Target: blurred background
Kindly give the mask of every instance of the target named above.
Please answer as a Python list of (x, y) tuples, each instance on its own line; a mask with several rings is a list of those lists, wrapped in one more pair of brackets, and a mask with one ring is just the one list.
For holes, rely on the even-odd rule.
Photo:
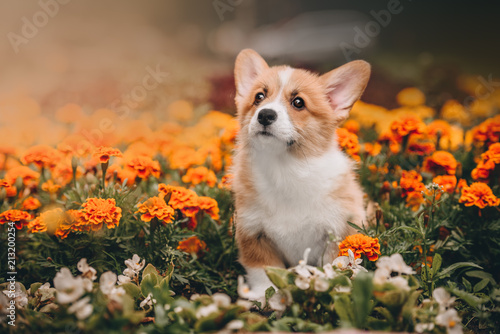
[[(395, 96), (403, 87), (416, 86), (427, 95), (427, 105), (439, 109), (450, 97), (464, 102), (477, 85), (477, 94), (500, 87), (500, 67), (498, 63), (500, 52), (498, 17), (500, 6), (495, 1), (439, 1), (383, 0), (358, 1), (346, 0), (326, 1), (274, 0), (182, 0), (116, 1), (51, 0), (29, 1), (1, 0), (0, 5), (1, 26), (0, 59), (0, 120), (3, 130), (21, 108), (33, 111), (22, 115), (52, 118), (63, 105), (74, 103), (80, 107), (83, 114), (90, 115), (98, 108), (105, 108), (133, 118), (142, 113), (155, 114), (161, 118), (168, 117), (168, 106), (181, 98), (205, 110), (214, 109), (233, 114), (234, 87), (232, 73), (235, 56), (241, 49), (249, 47), (258, 51), (272, 64), (284, 63), (325, 72), (352, 59), (364, 59), (373, 64), (373, 76), (362, 100), (389, 108), (397, 107)], [(463, 78), (474, 78), (476, 85), (466, 90), (462, 89)]]

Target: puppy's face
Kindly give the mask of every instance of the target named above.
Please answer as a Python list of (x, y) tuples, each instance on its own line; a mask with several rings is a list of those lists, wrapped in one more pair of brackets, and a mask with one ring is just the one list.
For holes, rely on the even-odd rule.
[(300, 156), (320, 155), (331, 146), (337, 124), (347, 117), (349, 110), (362, 93), (367, 83), (370, 69), (366, 62), (356, 61), (320, 76), (304, 70), (291, 68), (286, 66), (270, 67), (255, 51), (247, 49), (242, 51), (237, 57), (235, 69), (235, 76), (237, 92), (236, 99), (239, 120), (241, 128), (239, 139), (242, 145), (249, 145), (258, 150), (268, 150), (276, 153), (285, 152)]

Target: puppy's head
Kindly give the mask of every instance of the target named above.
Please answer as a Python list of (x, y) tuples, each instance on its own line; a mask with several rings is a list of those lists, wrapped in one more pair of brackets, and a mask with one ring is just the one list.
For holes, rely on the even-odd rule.
[(320, 76), (305, 70), (285, 66), (269, 67), (262, 57), (253, 50), (245, 49), (237, 56), (235, 67), (235, 79), (237, 92), (235, 98), (240, 126), (239, 142), (243, 145), (249, 145), (258, 150), (286, 151), (299, 156), (308, 155), (319, 155), (327, 150), (332, 144), (335, 129), (340, 122), (346, 119), (353, 104), (359, 99), (367, 84), (370, 73), (370, 65), (364, 61), (353, 61)]

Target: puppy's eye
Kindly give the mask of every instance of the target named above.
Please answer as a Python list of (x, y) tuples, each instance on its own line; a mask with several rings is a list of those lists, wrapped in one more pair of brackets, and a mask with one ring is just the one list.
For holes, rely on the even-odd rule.
[(255, 105), (259, 104), (263, 99), (264, 101), (265, 96), (264, 93), (260, 92), (256, 94), (254, 102)]
[(299, 110), (303, 109), (305, 106), (304, 100), (302, 98), (298, 97), (297, 97), (293, 99), (292, 103), (293, 107), (294, 107)]

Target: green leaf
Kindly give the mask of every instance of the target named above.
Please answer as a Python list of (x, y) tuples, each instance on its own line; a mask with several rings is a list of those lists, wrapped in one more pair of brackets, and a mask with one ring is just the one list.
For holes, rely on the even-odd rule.
[(438, 253), (437, 252), (434, 256), (432, 263), (432, 275), (434, 278), (441, 267), (442, 263), (442, 258), (440, 254)]
[(285, 269), (281, 268), (271, 267), (266, 267), (265, 270), (268, 277), (274, 285), (275, 284), (279, 289), (283, 289), (287, 287), (288, 283), (287, 284), (288, 280), (289, 271)]
[(157, 277), (155, 275), (149, 274), (145, 276), (144, 275), (142, 281), (140, 285), (142, 294), (145, 297), (147, 297), (149, 293), (153, 293), (154, 292), (154, 288), (158, 283)]
[(344, 326), (352, 326), (354, 321), (354, 313), (352, 307), (351, 301), (348, 295), (344, 294), (336, 295), (334, 299), (334, 309), (337, 314), (342, 322)]
[(496, 284), (496, 282), (493, 277), (492, 274), (479, 270), (472, 270), (474, 271), (470, 271), (466, 272), (466, 275), (470, 277), (474, 277), (478, 278), (487, 279), (494, 285)]
[(419, 235), (420, 236), (424, 237), (424, 236), (421, 231), (413, 227), (407, 226), (400, 226), (392, 230), (395, 231), (399, 229), (401, 229), (413, 232)]
[(474, 292), (476, 293), (480, 291), (486, 287), (488, 285), (489, 281), (488, 279), (483, 279), (474, 286), (473, 291)]
[(462, 277), (462, 283), (463, 283), (467, 290), (468, 291), (472, 291), (472, 286), (470, 282), (464, 277)]
[(483, 268), (476, 264), (471, 262), (458, 262), (456, 263), (451, 265), (443, 270), (435, 276), (436, 279), (440, 279), (449, 276), (455, 270), (461, 268), (468, 267), (472, 267), (480, 269), (484, 269)]
[(355, 317), (355, 321), (356, 327), (361, 329), (364, 328), (367, 320), (367, 318), (371, 311), (373, 306), (373, 303), (371, 298), (373, 289), (373, 276), (368, 273), (361, 272), (361, 273), (357, 275), (353, 282), (352, 295), (354, 313)]
[(42, 283), (37, 283), (39, 282), (31, 284), (30, 289), (30, 294), (33, 295), (34, 295), (34, 294), (42, 285)]
[(154, 266), (150, 263), (145, 267), (145, 268), (142, 273), (142, 277), (144, 277), (148, 275), (149, 274), (156, 275), (154, 276), (159, 276), (158, 272)]
[(125, 283), (120, 285), (120, 287), (122, 287), (128, 295), (130, 295), (132, 298), (137, 299), (141, 296), (141, 290), (136, 284), (132, 283)]
[(465, 302), (469, 305), (475, 308), (478, 308), (482, 303), (487, 301), (487, 300), (479, 298), (470, 293), (464, 291), (456, 288), (450, 288), (451, 293)]
[(272, 296), (276, 293), (275, 289), (272, 287), (268, 287), (270, 288), (266, 289), (265, 293), (266, 303), (267, 303)]

